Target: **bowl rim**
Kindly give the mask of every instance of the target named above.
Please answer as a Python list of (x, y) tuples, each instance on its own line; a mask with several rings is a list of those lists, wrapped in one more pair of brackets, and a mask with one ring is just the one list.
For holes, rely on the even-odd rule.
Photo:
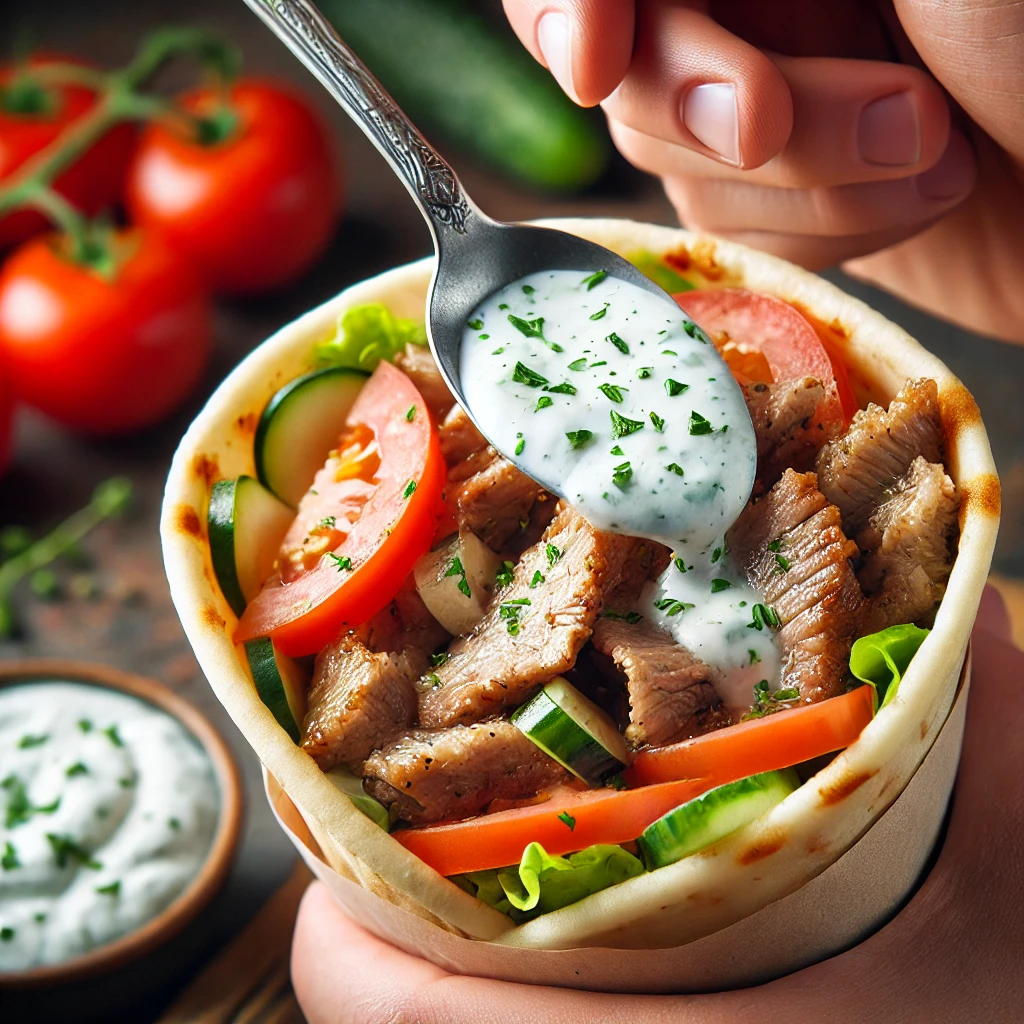
[(27, 658), (0, 663), (0, 690), (21, 683), (47, 680), (76, 683), (119, 691), (148, 703), (174, 718), (197, 740), (211, 763), (220, 793), (218, 820), (208, 853), (194, 878), (163, 911), (132, 931), (114, 941), (62, 963), (9, 972), (0, 972), (0, 988), (35, 987), (80, 980), (116, 969), (147, 954), (184, 929), (210, 901), (222, 885), (233, 862), (241, 836), (244, 808), (244, 793), (238, 767), (227, 743), (196, 705), (156, 680), (100, 663), (69, 659)]

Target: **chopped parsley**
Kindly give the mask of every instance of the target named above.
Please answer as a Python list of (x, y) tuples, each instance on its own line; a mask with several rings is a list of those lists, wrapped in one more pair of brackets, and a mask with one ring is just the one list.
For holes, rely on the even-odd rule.
[(600, 310), (590, 315), (589, 319), (593, 321), (602, 319), (606, 315), (609, 305), (608, 303), (605, 303), (604, 307)]
[(546, 581), (546, 577), (538, 570), (536, 570), (529, 585), (531, 589), (532, 589)]
[(333, 528), (336, 524), (336, 516), (327, 516), (318, 523), (318, 526), (322, 528)]
[(495, 579), (496, 583), (499, 587), (503, 587), (512, 583), (514, 574), (514, 563), (505, 559), (499, 566), (496, 572)]
[(535, 407), (535, 412), (553, 405), (553, 400), (545, 395), (539, 398)]
[(602, 613), (603, 617), (610, 619), (625, 621), (630, 624), (635, 624), (641, 621), (643, 617), (640, 613), (633, 611), (626, 613), (622, 613), (609, 609)]
[(774, 552), (778, 552), (781, 548), (782, 543), (781, 538), (777, 538), (769, 543), (768, 546), (769, 551)]
[(620, 457), (625, 455), (624, 451), (618, 444), (610, 450), (610, 454), (616, 456)]
[(572, 449), (577, 450), (582, 448), (592, 441), (594, 436), (592, 431), (584, 429), (574, 431), (566, 432), (566, 436)]
[(408, 499), (415, 491), (417, 487), (417, 481), (413, 479), (410, 479), (403, 490), (402, 495), (403, 499)]
[(595, 368), (607, 365), (607, 360), (600, 360), (592, 363), (591, 364), (590, 368)]
[(423, 678), (431, 684), (431, 688), (434, 689), (440, 688), (443, 684), (439, 677), (436, 673), (428, 673)]
[(557, 561), (561, 557), (561, 553), (560, 549), (551, 543), (546, 543), (546, 555), (549, 566), (554, 566)]
[(665, 420), (659, 416), (656, 412), (652, 411), (650, 414), (651, 421), (657, 432), (663, 432), (665, 424)]
[(14, 870), (22, 866), (18, 857), (16, 849), (9, 841), (5, 841), (3, 854), (0, 858), (0, 867), (4, 872)]
[(711, 559), (712, 563), (717, 563), (721, 558), (724, 552), (724, 547), (716, 547), (713, 552)]
[(584, 279), (581, 283), (589, 291), (591, 290), (603, 281), (608, 275), (606, 271), (602, 270), (598, 270)]
[(557, 394), (575, 395), (578, 392), (575, 386), (568, 382), (564, 382), (557, 385), (548, 386), (543, 389), (547, 392)]
[(623, 401), (623, 391), (628, 390), (609, 383), (599, 385), (598, 390), (602, 392), (611, 402), (620, 403)]
[(684, 559), (680, 556), (676, 556), (673, 560), (674, 565), (680, 573), (685, 573), (687, 570)]
[(742, 717), (743, 721), (754, 719), (791, 707), (800, 697), (799, 690), (795, 687), (780, 688), (772, 694), (767, 680), (762, 680), (755, 685), (753, 690), (754, 698), (750, 711)]
[(94, 870), (100, 870), (103, 866), (93, 859), (91, 854), (69, 836), (47, 833), (46, 837), (52, 849), (58, 868), (64, 868), (71, 861), (77, 862), (80, 866)]
[(665, 466), (666, 471), (671, 472), (680, 477), (684, 476), (684, 469), (676, 463), (673, 462)]
[(548, 379), (532, 370), (520, 361), (517, 362), (512, 375), (512, 380), (518, 383), (523, 383), (530, 387), (541, 387), (549, 383)]
[(489, 340), (490, 336), (489, 334), (485, 333), (479, 335), (479, 339), (482, 340)]
[(7, 926), (0, 928), (0, 941), (8, 942), (14, 939), (16, 932), (14, 928)]
[(749, 659), (749, 665), (753, 665), (761, 662), (761, 658), (755, 649), (748, 649)]
[(612, 439), (617, 440), (643, 429), (644, 425), (642, 421), (637, 421), (622, 416), (614, 409), (610, 411), (610, 415), (612, 426)]
[(526, 295), (530, 295), (534, 294), (536, 289), (531, 285), (523, 285), (522, 290)]
[(80, 761), (78, 761), (68, 767), (65, 771), (65, 775), (68, 777), (74, 777), (88, 773), (88, 769), (86, 765)]
[(169, 828), (173, 831), (179, 831), (181, 828), (181, 821), (177, 817), (173, 817), (168, 820), (168, 824)]
[(477, 318), (472, 320), (467, 321), (467, 326), (472, 329), (477, 331), (482, 329), (484, 325), (481, 319)]
[(564, 811), (557, 815), (558, 820), (559, 820), (568, 827), (570, 831), (574, 830), (577, 819), (566, 811)]
[(120, 894), (121, 884), (120, 880), (116, 880), (106, 885), (95, 888), (96, 893), (104, 895), (110, 895), (117, 898)]
[(568, 369), (572, 371), (581, 371), (586, 369), (587, 365), (587, 361), (585, 357), (581, 357), (568, 364)]
[(614, 332), (612, 332), (604, 339), (609, 342), (622, 353), (628, 355), (630, 351), (628, 345), (625, 340), (624, 340)]
[(709, 421), (697, 411), (693, 410), (690, 415), (689, 428), (690, 435), (699, 436), (712, 434), (714, 430)]
[(517, 441), (515, 446), (514, 453), (517, 456), (521, 455), (525, 447), (525, 439), (523, 433), (520, 432), (516, 434)]
[(448, 660), (449, 656), (448, 652), (443, 651), (441, 652), (430, 655), (430, 662), (433, 667), (439, 667), (445, 663)]
[(500, 355), (505, 351), (504, 346), (500, 346), (491, 352), (492, 355)]
[(124, 746), (123, 740), (121, 738), (118, 731), (118, 727), (115, 723), (102, 730), (101, 730), (108, 738), (114, 746), (120, 748)]
[(652, 376), (654, 369), (653, 367), (641, 367), (637, 369), (637, 375), (639, 379), (647, 379)]
[(547, 339), (543, 333), (544, 318), (540, 317), (532, 320), (524, 319), (508, 313), (508, 321), (527, 337), (536, 337), (556, 353), (560, 353), (564, 351), (562, 346)]
[(93, 723), (88, 719), (80, 719), (77, 724), (79, 728), (83, 733), (87, 733), (91, 731), (93, 727)]
[(351, 558), (348, 556), (341, 556), (334, 553), (328, 553), (328, 558), (332, 559), (336, 564), (336, 570), (340, 572), (343, 570), (351, 570), (352, 566)]
[(471, 597), (471, 590), (467, 580), (464, 568), (460, 558), (456, 555), (444, 574), (444, 578), (459, 576), (460, 578), (457, 585), (458, 590), (468, 598)]
[(613, 468), (613, 473), (612, 477), (614, 485), (624, 490), (632, 478), (633, 473), (630, 462), (627, 461)]
[(671, 398), (677, 396), (688, 390), (689, 385), (681, 383), (671, 378), (667, 378), (664, 382), (664, 386), (667, 393)]
[(728, 589), (731, 589), (733, 585), (730, 581), (722, 578), (713, 578), (711, 582), (711, 593), (718, 593)]
[(17, 745), (18, 749), (31, 749), (43, 745), (49, 738), (48, 734), (35, 735), (27, 734), (20, 738)]
[(678, 600), (669, 598), (663, 598), (654, 602), (655, 607), (660, 611), (664, 612), (669, 616), (673, 616), (695, 607), (693, 603), (682, 602)]
[(752, 614), (752, 621), (747, 624), (747, 628), (752, 628), (761, 631), (767, 626), (773, 630), (777, 629), (781, 626), (781, 621), (776, 610), (770, 606), (760, 603), (753, 605)]
[(777, 571), (782, 572), (788, 572), (791, 567), (791, 561), (780, 553), (775, 553), (775, 560), (777, 567)]
[(510, 635), (515, 636), (520, 632), (520, 623), (519, 618), (523, 610), (523, 606), (529, 606), (531, 603), (528, 598), (520, 598), (516, 599), (512, 599), (499, 605), (499, 616), (507, 621), (507, 630)]
[(59, 796), (48, 805), (34, 806), (29, 801), (26, 784), (17, 776), (11, 773), (0, 783), (0, 787), (7, 791), (8, 797), (5, 818), (5, 827), (9, 829), (29, 821), (34, 813), (52, 814), (59, 808), (61, 800)]
[(410, 408), (406, 411), (405, 418), (408, 422), (412, 422), (414, 420), (416, 413), (416, 405), (414, 404), (409, 407)]
[(671, 356), (677, 356), (677, 352), (673, 350), (664, 349), (661, 354)]

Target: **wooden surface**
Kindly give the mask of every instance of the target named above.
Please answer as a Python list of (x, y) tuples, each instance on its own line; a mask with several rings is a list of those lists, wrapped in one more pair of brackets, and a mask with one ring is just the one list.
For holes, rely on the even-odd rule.
[[(138, 506), (126, 522), (102, 526), (85, 545), (100, 587), (98, 598), (41, 603), (20, 593), (18, 605), (25, 632), (15, 643), (0, 644), (0, 659), (33, 656), (70, 657), (100, 661), (161, 679), (204, 710), (236, 751), (248, 794), (248, 817), (240, 856), (228, 885), (198, 931), (185, 937), (183, 947), (136, 979), (141, 994), (115, 1018), (124, 1022), (153, 1020), (192, 975), (241, 928), (289, 876), (295, 857), (265, 803), (258, 765), (207, 687), (171, 607), (160, 560), (157, 523), (162, 485), (175, 443), (207, 394), (239, 359), (282, 324), (350, 283), (428, 252), (429, 240), (425, 226), (404, 191), (363, 137), (239, 0), (93, 0), (5, 0), (0, 6), (0, 40), (9, 41), (19, 26), (32, 25), (47, 48), (77, 53), (107, 65), (124, 62), (145, 30), (166, 22), (191, 20), (229, 32), (243, 47), (249, 72), (281, 75), (303, 85), (324, 111), (344, 150), (348, 181), (348, 213), (324, 261), (297, 286), (280, 295), (218, 306), (216, 357), (201, 390), (184, 410), (158, 429), (116, 442), (95, 442), (73, 437), (27, 412), (18, 421), (16, 466), (0, 484), (0, 525), (17, 522), (41, 531), (83, 504), (96, 482), (114, 474), (127, 474), (138, 488)], [(1024, 574), (1024, 464), (1022, 460), (1024, 352), (939, 324), (881, 294), (844, 280), (840, 282), (898, 321), (946, 360), (976, 394), (991, 431), (1006, 485), (1007, 509), (998, 559), (1004, 572)], [(601, 185), (585, 196), (563, 199), (540, 196), (501, 183), (450, 154), (472, 197), (490, 214), (507, 220), (556, 215), (620, 216), (671, 224), (674, 217), (657, 184), (617, 162)], [(86, 1019), (80, 997), (56, 998), (63, 1021)]]

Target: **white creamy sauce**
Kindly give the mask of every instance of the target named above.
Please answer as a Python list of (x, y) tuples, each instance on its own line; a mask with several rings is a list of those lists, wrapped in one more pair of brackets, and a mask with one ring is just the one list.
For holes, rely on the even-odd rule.
[(219, 795), (211, 764), (200, 746), (181, 724), (158, 708), (124, 694), (83, 684), (44, 681), (0, 689), (0, 972), (64, 962), (139, 928), (170, 904), (190, 884), (208, 854), (218, 819)]
[(463, 337), (460, 371), (469, 409), (485, 433), (525, 473), (565, 499), (599, 529), (658, 540), (673, 549), (674, 563), (643, 595), (635, 610), (671, 631), (677, 640), (716, 670), (721, 699), (733, 710), (747, 711), (759, 679), (777, 685), (779, 657), (771, 628), (755, 629), (753, 608), (763, 600), (728, 558), (724, 536), (748, 501), (756, 471), (756, 441), (742, 392), (715, 347), (674, 302), (601, 272), (558, 270), (532, 274), (491, 295), (468, 320)]

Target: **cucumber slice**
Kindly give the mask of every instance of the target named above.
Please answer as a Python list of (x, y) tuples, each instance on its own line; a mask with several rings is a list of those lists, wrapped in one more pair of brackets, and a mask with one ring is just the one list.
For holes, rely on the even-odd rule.
[(748, 777), (717, 787), (674, 809), (650, 825), (639, 837), (638, 844), (642, 857), (649, 870), (668, 865), (707, 847), (759, 817), (802, 785), (795, 769), (789, 768)]
[(294, 517), (294, 512), (263, 487), (257, 480), (247, 476), (241, 476), (234, 480), (217, 481), (212, 488), (208, 511), (208, 532), (214, 572), (225, 598), (237, 615), (241, 615), (247, 603), (253, 599), (271, 574), (280, 543)]
[(350, 799), (357, 809), (386, 831), (390, 831), (390, 821), (387, 808), (364, 792), (362, 785), (362, 780), (344, 769), (333, 769), (325, 774), (329, 781), (342, 793)]
[(263, 411), (255, 436), (254, 451), (258, 479), (285, 503), (296, 508), (332, 449), (336, 447), (350, 410), (368, 375), (362, 371), (345, 367), (330, 367), (298, 377), (276, 393)]
[(300, 741), (302, 724), (306, 713), (308, 674), (296, 661), (276, 651), (269, 638), (258, 638), (245, 644), (246, 654), (258, 694), (278, 722), (296, 743)]
[(610, 777), (622, 771), (631, 760), (623, 738), (611, 718), (564, 679), (559, 676), (546, 685), (538, 694), (514, 713), (510, 719), (528, 738), (558, 762), (591, 786), (600, 786)]

